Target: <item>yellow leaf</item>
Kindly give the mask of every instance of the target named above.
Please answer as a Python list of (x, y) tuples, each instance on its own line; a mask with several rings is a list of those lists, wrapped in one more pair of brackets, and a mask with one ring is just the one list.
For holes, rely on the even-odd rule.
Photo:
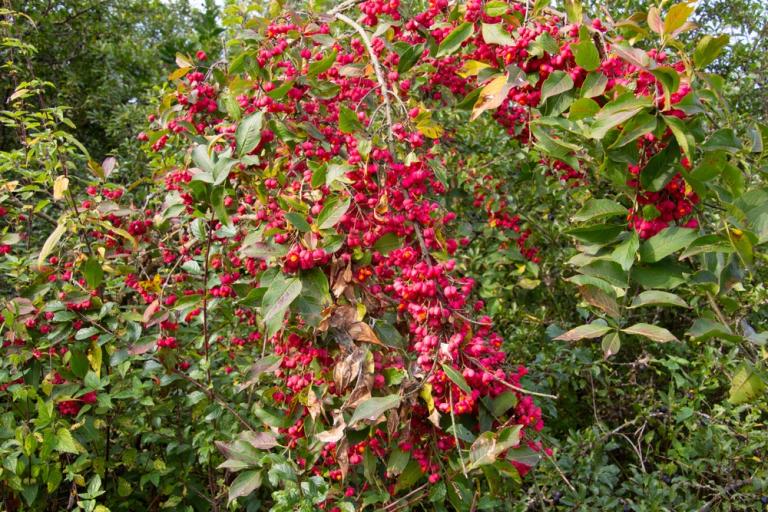
[(680, 3), (671, 7), (665, 19), (664, 26), (664, 32), (667, 34), (671, 34), (683, 26), (695, 9), (687, 3)]
[(193, 66), (193, 65), (190, 58), (180, 53), (176, 53), (176, 64), (181, 68), (188, 68)]
[(57, 201), (64, 199), (64, 194), (68, 189), (69, 179), (65, 176), (59, 176), (54, 180), (53, 191), (53, 199)]
[(183, 77), (190, 71), (194, 68), (190, 67), (180, 67), (171, 73), (168, 78), (169, 81), (173, 81), (179, 79)]
[(494, 109), (501, 105), (513, 85), (509, 83), (507, 74), (499, 74), (485, 86), (481, 91), (473, 110), (470, 120), (474, 120), (481, 115), (484, 111)]
[(469, 60), (464, 63), (462, 67), (458, 72), (459, 76), (466, 78), (470, 76), (475, 76), (482, 70), (491, 67), (490, 65), (476, 60)]
[(91, 365), (92, 370), (95, 372), (98, 377), (100, 377), (100, 371), (102, 363), (102, 350), (96, 341), (94, 341), (90, 350), (87, 357)]

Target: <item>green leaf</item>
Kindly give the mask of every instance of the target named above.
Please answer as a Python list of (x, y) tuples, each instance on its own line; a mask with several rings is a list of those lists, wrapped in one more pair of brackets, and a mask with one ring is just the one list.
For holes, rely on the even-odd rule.
[(466, 393), (471, 394), (472, 390), (466, 381), (461, 373), (451, 366), (446, 364), (442, 364), (441, 366), (447, 377), (462, 390)]
[(641, 171), (639, 179), (641, 186), (648, 191), (657, 192), (663, 189), (672, 178), (677, 174), (678, 170), (675, 166), (675, 162), (680, 155), (678, 146), (676, 140), (673, 139), (663, 150), (652, 157)]
[(643, 110), (626, 122), (619, 136), (613, 144), (608, 148), (618, 148), (635, 141), (640, 137), (655, 130), (657, 125), (657, 121), (656, 117), (644, 111)]
[(698, 238), (692, 243), (687, 248), (679, 257), (680, 260), (703, 253), (731, 253), (735, 251), (734, 247), (727, 238), (716, 234), (712, 234), (710, 235), (705, 235)]
[(489, 408), (494, 417), (499, 418), (512, 408), (519, 402), (517, 396), (513, 391), (509, 390), (499, 395), (492, 400)]
[(474, 28), (473, 23), (465, 22), (460, 25), (444, 38), (438, 46), (435, 58), (441, 58), (450, 55), (460, 48), (462, 43), (472, 35)]
[(577, 341), (583, 339), (590, 339), (602, 336), (612, 330), (612, 328), (604, 323), (596, 323), (582, 325), (568, 331), (554, 338), (555, 340), (566, 341)]
[(693, 154), (695, 142), (693, 136), (687, 131), (685, 123), (679, 118), (672, 116), (662, 116), (665, 122), (672, 132), (679, 146), (683, 151), (690, 162), (693, 162)]
[(470, 449), (470, 463), (467, 469), (472, 470), (485, 465), (492, 464), (497, 460), (498, 456), (513, 447), (520, 445), (522, 425), (515, 425), (515, 426), (503, 429), (498, 434), (494, 432), (483, 432), (473, 443)]
[(285, 218), (298, 230), (304, 232), (308, 232), (311, 230), (311, 226), (309, 224), (306, 220), (304, 215), (296, 212), (289, 212), (284, 214)]
[(417, 461), (412, 459), (406, 466), (400, 475), (395, 485), (395, 492), (398, 492), (404, 489), (409, 489), (424, 476), (420, 465)]
[(604, 354), (604, 358), (607, 359), (619, 352), (621, 345), (621, 340), (619, 332), (611, 332), (602, 339), (601, 346)]
[(600, 139), (604, 138), (608, 131), (624, 123), (633, 117), (642, 110), (647, 107), (651, 106), (651, 100), (648, 98), (641, 98), (635, 97), (633, 93), (628, 93), (606, 104), (594, 118), (594, 121), (589, 131), (589, 138), (596, 139)]
[(382, 397), (373, 397), (361, 403), (355, 410), (348, 424), (351, 426), (357, 422), (363, 420), (377, 420), (382, 414), (388, 410), (399, 407), (401, 400), (399, 395), (393, 394)]
[(647, 291), (644, 291), (634, 298), (629, 308), (636, 308), (651, 305), (657, 305), (676, 306), (688, 308), (689, 306), (684, 300), (677, 295), (672, 293), (654, 290)]
[(374, 250), (379, 252), (383, 255), (387, 255), (392, 251), (400, 247), (401, 245), (401, 241), (399, 237), (392, 232), (388, 232), (381, 236), (376, 242), (373, 246)]
[(333, 64), (336, 60), (337, 56), (337, 51), (334, 49), (319, 61), (314, 60), (310, 63), (308, 68), (307, 75), (309, 78), (313, 78), (322, 73), (328, 70)]
[(510, 46), (515, 44), (515, 40), (504, 27), (503, 23), (493, 24), (482, 23), (482, 34), (484, 41), (488, 44), (492, 44), (504, 46)]
[(216, 217), (223, 225), (228, 226), (230, 225), (230, 219), (225, 206), (224, 201), (226, 194), (226, 189), (222, 186), (214, 188), (211, 194), (211, 201)]
[(406, 467), (411, 458), (411, 454), (396, 447), (390, 454), (387, 464), (387, 473), (391, 475), (400, 475)]
[(622, 332), (645, 337), (654, 341), (662, 343), (673, 341), (679, 341), (671, 332), (664, 328), (645, 323), (637, 323), (627, 328), (622, 329)]
[(244, 497), (249, 495), (262, 485), (262, 475), (261, 470), (250, 470), (240, 473), (230, 485), (228, 496), (228, 504), (240, 497)]
[(611, 258), (621, 266), (624, 271), (628, 271), (634, 263), (636, 255), (640, 245), (638, 233), (633, 230), (625, 240), (617, 246), (611, 254)]
[(583, 17), (583, 12), (581, 0), (565, 0), (565, 7), (567, 18), (569, 23), (574, 24), (581, 24)]
[(641, 261), (652, 263), (656, 262), (677, 251), (685, 248), (695, 240), (698, 236), (695, 229), (684, 228), (675, 226), (671, 226), (663, 230), (643, 243), (640, 249), (640, 255)]
[(408, 45), (404, 52), (400, 54), (400, 59), (398, 63), (398, 73), (403, 74), (412, 68), (420, 59), (423, 53), (424, 45), (420, 44), (421, 45)]
[(609, 260), (595, 260), (577, 269), (584, 274), (600, 278), (608, 282), (612, 285), (621, 288), (627, 287), (628, 279), (628, 275), (617, 262)]
[(340, 108), (339, 119), (339, 130), (345, 133), (353, 133), (356, 131), (361, 131), (364, 129), (355, 112), (346, 106), (342, 105)]
[(88, 288), (95, 289), (102, 283), (104, 274), (100, 263), (97, 258), (91, 257), (82, 265), (81, 270), (84, 275)]
[(727, 326), (713, 320), (706, 318), (697, 318), (694, 322), (687, 333), (692, 339), (703, 341), (714, 338), (718, 338), (733, 341), (738, 341), (742, 338), (737, 335), (733, 334), (732, 330)]
[(588, 71), (594, 71), (600, 66), (601, 62), (600, 56), (589, 31), (584, 25), (580, 29), (579, 42), (571, 45), (576, 64)]
[(261, 313), (267, 329), (267, 338), (269, 338), (277, 332), (281, 327), (286, 312), (291, 304), (301, 292), (302, 288), (302, 282), (296, 277), (287, 278), (280, 272), (270, 284), (262, 300)]
[(726, 33), (715, 37), (706, 34), (698, 43), (694, 52), (693, 59), (697, 68), (702, 69), (714, 61), (720, 54), (725, 46), (727, 46), (729, 42), (729, 37)]
[(662, 85), (665, 101), (664, 106), (664, 110), (671, 108), (671, 95), (678, 91), (680, 82), (680, 77), (678, 73), (674, 68), (667, 66), (663, 66), (651, 70), (651, 72)]
[(484, 6), (484, 10), (487, 15), (493, 17), (502, 16), (510, 9), (510, 5), (504, 1), (494, 0), (493, 1), (487, 2)]
[(598, 199), (590, 198), (572, 218), (573, 222), (584, 222), (599, 219), (603, 219), (618, 216), (624, 216), (628, 213), (627, 209), (620, 204), (612, 200), (606, 199)]
[(715, 151), (726, 151), (731, 153), (735, 153), (742, 149), (742, 144), (739, 140), (735, 132), (732, 128), (724, 128), (718, 130), (712, 134), (702, 146), (703, 150), (708, 152)]
[(608, 78), (603, 74), (599, 72), (592, 72), (587, 75), (582, 85), (580, 94), (584, 98), (593, 98), (602, 95), (608, 83)]
[(349, 208), (350, 204), (350, 198), (347, 198), (341, 201), (334, 197), (326, 202), (316, 221), (319, 229), (328, 229), (333, 227), (338, 223)]
[(599, 224), (580, 228), (573, 228), (566, 231), (567, 234), (581, 241), (596, 244), (603, 244), (608, 243), (615, 239), (624, 229), (623, 226), (607, 224)]
[(573, 88), (574, 84), (573, 80), (569, 74), (562, 71), (555, 71), (543, 82), (541, 90), (541, 103), (543, 103), (547, 98), (552, 97), (570, 90)]
[(56, 443), (54, 449), (61, 453), (69, 453), (73, 454), (84, 453), (85, 451), (82, 445), (75, 440), (70, 431), (66, 428), (60, 428), (56, 434)]
[(600, 108), (598, 103), (590, 98), (581, 98), (573, 102), (570, 107), (569, 112), (568, 119), (572, 121), (576, 121), (581, 119), (590, 118), (599, 112)]
[(732, 379), (728, 402), (736, 405), (750, 402), (761, 395), (765, 391), (766, 385), (762, 378), (754, 369), (747, 366), (743, 366)]
[(243, 156), (253, 151), (259, 143), (261, 138), (261, 131), (263, 123), (263, 112), (259, 111), (241, 120), (236, 130), (235, 137), (238, 155)]

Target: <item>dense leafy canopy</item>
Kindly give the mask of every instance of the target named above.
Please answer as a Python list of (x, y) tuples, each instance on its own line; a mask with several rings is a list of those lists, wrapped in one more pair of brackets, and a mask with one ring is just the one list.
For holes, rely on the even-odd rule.
[[(85, 130), (77, 134), (97, 149), (92, 153), (74, 136), (66, 108), (45, 106), (51, 83), (66, 47), (45, 45), (40, 34), (78, 14), (75, 1), (50, 19), (36, 10), (4, 11), (6, 88), (0, 191), (3, 353), (0, 362), (0, 489), (7, 509), (66, 509), (305, 510), (522, 510), (555, 506), (640, 509), (752, 508), (768, 475), (757, 447), (765, 443), (765, 324), (762, 245), (768, 240), (768, 192), (762, 183), (765, 125), (732, 114), (727, 99), (734, 90), (710, 70), (721, 67), (728, 36), (695, 32), (693, 4), (654, 6), (622, 22), (574, 0), (551, 6), (546, 2), (369, 0), (328, 5), (228, 5), (221, 14), (228, 38), (220, 50), (210, 12), (196, 36), (178, 35), (164, 4), (145, 4), (149, 18), (136, 9), (135, 38), (83, 49), (119, 59), (106, 67), (121, 69), (137, 58), (146, 68), (123, 90), (93, 70), (68, 68), (59, 101), (78, 103), (78, 127), (113, 123), (75, 96), (85, 90), (120, 103), (139, 96), (148, 79), (169, 72), (146, 126), (136, 138), (147, 152), (142, 158), (100, 157), (122, 143)], [(120, 24), (122, 4), (105, 2), (101, 32)], [(176, 48), (175, 69), (164, 69), (158, 46)]]

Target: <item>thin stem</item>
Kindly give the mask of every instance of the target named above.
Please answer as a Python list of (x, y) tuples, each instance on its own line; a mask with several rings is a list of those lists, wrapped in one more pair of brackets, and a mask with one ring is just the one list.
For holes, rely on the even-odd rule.
[(382, 72), (381, 65), (373, 49), (369, 38), (364, 29), (356, 22), (347, 16), (337, 12), (334, 17), (352, 27), (361, 37), (371, 58), (377, 80), (381, 89), (382, 95), (388, 127), (387, 140), (391, 141), (393, 137), (392, 127), (393, 125), (390, 101), (389, 98), (388, 88)]

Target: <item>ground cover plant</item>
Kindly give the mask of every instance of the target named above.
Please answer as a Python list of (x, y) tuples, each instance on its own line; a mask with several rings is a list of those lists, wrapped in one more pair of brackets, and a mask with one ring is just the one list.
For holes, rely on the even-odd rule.
[(764, 242), (768, 241), (768, 193), (763, 182), (765, 129), (758, 112), (732, 113), (732, 86), (715, 74), (729, 42), (728, 34), (703, 34), (694, 23), (695, 3), (653, 5), (625, 19), (575, 1), (367, 1), (230, 3), (218, 15), (210, 4), (195, 37), (183, 36), (167, 79), (128, 109), (131, 119), (146, 113), (145, 125), (128, 140), (102, 139), (116, 148), (97, 160), (79, 140), (65, 105), (47, 100), (56, 86), (34, 69), (36, 19), (21, 8), (3, 10), (5, 93), (0, 193), (2, 301), (0, 379), (0, 497), (7, 510), (552, 510), (753, 510), (764, 505), (766, 422)]

